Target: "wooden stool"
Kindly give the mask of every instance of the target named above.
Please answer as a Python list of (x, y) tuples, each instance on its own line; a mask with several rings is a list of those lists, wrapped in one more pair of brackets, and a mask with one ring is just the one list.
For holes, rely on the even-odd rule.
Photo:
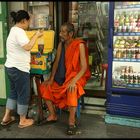
[(38, 116), (39, 114), (38, 118), (37, 123), (40, 123), (43, 119), (44, 121), (43, 109), (42, 98), (40, 93), (40, 89), (39, 88), (41, 83), (44, 81), (43, 76), (44, 75), (31, 74), (31, 82), (33, 82), (33, 78), (35, 78), (35, 82), (37, 89), (37, 95), (33, 93), (33, 89), (32, 88), (31, 95), (31, 102), (30, 100), (31, 104), (34, 102), (34, 99), (37, 99), (37, 104), (38, 108), (37, 112), (38, 110)]
[(101, 68), (102, 66), (102, 73), (100, 81), (101, 79), (100, 84), (100, 86), (103, 86), (104, 74), (104, 72), (106, 72), (105, 81), (105, 90), (107, 88), (106, 85), (107, 85), (108, 71), (108, 64), (102, 64)]

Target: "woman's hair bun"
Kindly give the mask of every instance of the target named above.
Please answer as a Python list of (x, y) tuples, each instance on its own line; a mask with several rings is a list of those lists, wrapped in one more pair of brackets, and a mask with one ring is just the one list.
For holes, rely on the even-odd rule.
[(18, 14), (14, 11), (13, 10), (10, 14), (13, 19), (13, 20), (16, 24), (16, 14)]
[(17, 16), (16, 15), (16, 12), (14, 11), (13, 11), (9, 14), (13, 17)]

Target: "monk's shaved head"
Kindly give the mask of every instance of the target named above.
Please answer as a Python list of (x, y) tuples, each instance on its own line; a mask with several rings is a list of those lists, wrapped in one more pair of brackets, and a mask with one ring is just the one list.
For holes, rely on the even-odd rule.
[(66, 26), (67, 28), (68, 33), (73, 32), (74, 33), (75, 32), (74, 25), (73, 24), (69, 22), (65, 22), (62, 26)]

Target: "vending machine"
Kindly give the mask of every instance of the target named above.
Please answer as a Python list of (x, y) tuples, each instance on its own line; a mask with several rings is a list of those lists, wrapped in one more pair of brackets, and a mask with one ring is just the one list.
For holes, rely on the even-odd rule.
[(33, 2), (35, 1), (29, 1), (27, 4), (27, 9), (29, 12), (31, 17), (30, 21), (29, 30), (26, 32), (29, 39), (33, 36), (38, 29), (44, 29), (43, 34), (43, 36), (38, 39), (37, 40), (31, 51), (31, 74), (46, 74), (50, 73), (51, 70), (52, 60), (53, 62), (52, 58), (54, 46), (54, 36), (55, 34), (54, 29), (55, 17), (54, 19), (55, 4), (54, 2), (44, 1)]
[[(55, 32), (52, 30), (45, 30), (47, 31), (43, 31), (43, 36), (39, 38), (38, 38), (33, 47), (31, 50), (31, 68), (30, 72), (33, 74), (46, 74), (50, 73), (51, 69), (51, 65), (53, 60), (52, 55), (53, 55), (54, 43), (54, 38)], [(26, 33), (29, 38), (29, 39), (35, 34), (36, 30), (31, 30), (33, 31), (26, 31)]]
[(140, 116), (140, 2), (134, 2), (130, 1), (132, 2), (110, 2), (109, 9), (109, 38), (108, 59), (108, 79), (106, 110), (107, 113), (112, 115), (116, 115), (134, 117), (139, 118)]

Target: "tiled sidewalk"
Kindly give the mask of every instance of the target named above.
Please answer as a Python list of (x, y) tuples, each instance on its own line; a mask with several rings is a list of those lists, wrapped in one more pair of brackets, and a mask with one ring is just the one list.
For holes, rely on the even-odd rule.
[[(69, 136), (65, 134), (67, 126), (68, 117), (68, 113), (66, 112), (62, 112), (62, 114), (59, 118), (57, 123), (50, 125), (44, 125), (40, 126), (34, 125), (30, 127), (22, 129), (18, 128), (18, 121), (8, 127), (4, 127), (0, 126), (0, 138), (140, 138), (140, 129), (138, 128), (130, 127), (126, 126), (114, 125), (110, 124), (106, 124), (104, 120), (104, 115), (90, 114), (85, 113), (81, 113), (81, 116), (79, 122), (79, 132), (82, 132), (78, 134), (73, 136)], [(4, 114), (4, 107), (0, 107), (0, 119), (2, 119), (2, 115)]]

